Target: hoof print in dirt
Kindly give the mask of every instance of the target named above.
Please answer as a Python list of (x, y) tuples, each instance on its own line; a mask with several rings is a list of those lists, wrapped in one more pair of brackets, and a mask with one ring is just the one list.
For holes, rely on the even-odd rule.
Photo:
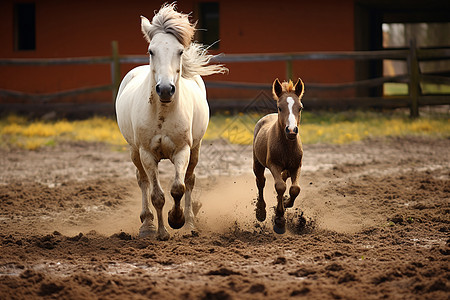
[(299, 211), (299, 209), (296, 209), (295, 211), (287, 213), (286, 217), (287, 219), (287, 225), (288, 229), (291, 233), (298, 234), (302, 234), (309, 233), (313, 231), (315, 227), (315, 221), (313, 220), (307, 220), (307, 219), (304, 215), (303, 211)]
[(182, 235), (183, 238), (198, 237), (200, 236), (198, 235), (200, 235), (198, 231), (194, 230), (191, 230), (190, 233), (189, 233)]
[(120, 233), (113, 234), (112, 237), (117, 238), (121, 240), (131, 240), (132, 238), (130, 234), (124, 232), (120, 232)]

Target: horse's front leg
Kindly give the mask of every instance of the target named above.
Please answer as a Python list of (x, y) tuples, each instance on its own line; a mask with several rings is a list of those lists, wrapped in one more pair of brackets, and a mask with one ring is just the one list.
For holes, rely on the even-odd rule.
[(297, 170), (290, 172), (291, 176), (291, 180), (292, 184), (289, 190), (289, 197), (284, 203), (285, 208), (289, 208), (293, 207), (296, 198), (299, 194), (301, 189), (300, 188), (299, 182), (300, 174), (300, 166)]
[(286, 184), (282, 176), (282, 169), (276, 166), (270, 166), (269, 169), (273, 176), (275, 183), (275, 189), (277, 193), (277, 204), (275, 212), (274, 224), (273, 228), (276, 233), (281, 234), (285, 233), (286, 229), (286, 220), (284, 216), (285, 210), (283, 198), (284, 193), (286, 189)]
[(150, 183), (146, 172), (141, 162), (140, 155), (138, 150), (132, 147), (131, 152), (131, 158), (136, 167), (136, 175), (138, 183), (142, 193), (142, 209), (140, 217), (142, 224), (140, 228), (139, 235), (142, 237), (152, 237), (156, 235), (156, 228), (153, 223), (154, 217), (149, 207), (149, 202), (148, 204), (149, 196)]
[(185, 198), (185, 213), (186, 225), (188, 229), (192, 231), (196, 230), (194, 222), (194, 214), (192, 206), (192, 201), (191, 197), (195, 182), (195, 175), (194, 171), (196, 166), (198, 162), (199, 153), (200, 149), (200, 143), (198, 146), (191, 149), (190, 152), (190, 156), (185, 178), (186, 191)]
[(185, 219), (183, 211), (180, 204), (182, 198), (186, 190), (185, 181), (186, 172), (189, 160), (190, 154), (190, 149), (188, 145), (186, 145), (172, 157), (172, 161), (175, 167), (175, 179), (172, 185), (171, 190), (171, 194), (174, 200), (174, 205), (170, 211), (169, 210), (168, 221), (170, 226), (175, 229), (179, 229), (185, 224)]
[(170, 236), (165, 227), (162, 215), (162, 211), (165, 201), (165, 197), (159, 181), (158, 162), (154, 156), (148, 151), (141, 148), (139, 152), (140, 152), (140, 159), (144, 168), (150, 183), (151, 191), (151, 197), (152, 203), (156, 210), (158, 225), (158, 234), (157, 238), (161, 240), (167, 240)]

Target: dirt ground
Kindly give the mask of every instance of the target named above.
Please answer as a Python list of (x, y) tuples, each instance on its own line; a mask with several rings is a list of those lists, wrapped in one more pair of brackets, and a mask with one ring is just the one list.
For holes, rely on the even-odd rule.
[[(194, 199), (202, 204), (197, 217), (198, 232), (177, 231), (170, 229), (171, 239), (162, 241), (139, 238), (140, 192), (135, 180), (133, 166), (127, 153), (102, 144), (69, 143), (33, 152), (18, 149), (0, 150), (0, 299), (9, 299), (197, 299), (284, 299), (289, 298), (322, 299), (450, 299), (449, 233), (450, 227), (450, 140), (411, 137), (378, 139), (344, 145), (305, 145), (301, 182), (302, 191), (294, 207), (288, 211), (289, 231), (283, 235), (274, 234), (271, 219), (275, 202), (273, 183), (269, 174), (265, 192), (269, 209), (267, 221), (258, 223), (254, 215), (256, 188), (251, 168), (251, 147), (231, 145), (219, 141), (205, 142), (197, 171), (197, 182)], [(162, 186), (166, 192), (166, 216), (172, 202), (168, 192), (173, 172), (171, 164), (164, 161), (161, 165)], [(299, 223), (301, 213), (306, 219), (306, 224)]]

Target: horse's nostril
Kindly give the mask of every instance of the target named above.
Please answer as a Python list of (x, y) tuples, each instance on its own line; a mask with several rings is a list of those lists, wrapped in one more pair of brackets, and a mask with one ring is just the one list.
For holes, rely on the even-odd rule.
[(157, 87), (155, 88), (158, 95), (161, 95), (160, 85), (159, 84), (155, 86)]
[(295, 127), (294, 129), (294, 133), (297, 134), (298, 132), (298, 127)]
[(175, 86), (173, 85), (171, 85), (170, 95), (173, 95), (175, 92)]
[(285, 130), (288, 135), (290, 132), (289, 128), (288, 127), (287, 125), (285, 129)]

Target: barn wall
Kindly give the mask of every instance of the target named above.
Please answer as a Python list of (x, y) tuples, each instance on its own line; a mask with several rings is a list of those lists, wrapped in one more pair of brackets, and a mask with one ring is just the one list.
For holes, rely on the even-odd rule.
[[(71, 1), (41, 0), (36, 2), (36, 51), (14, 51), (13, 1), (0, 1), (0, 58), (49, 58), (95, 56), (106, 56), (111, 54), (111, 41), (118, 40), (121, 54), (145, 54), (147, 45), (140, 31), (140, 14), (151, 18), (155, 9), (159, 8), (161, 1)], [(265, 0), (244, 2), (234, 0), (220, 1), (220, 48), (213, 53), (246, 53), (353, 50), (353, 0), (334, 1), (330, 0), (306, 1), (275, 1)], [(0, 67), (0, 88), (33, 93), (46, 93), (82, 87), (107, 84), (111, 82), (110, 65), (90, 66), (14, 67)], [(319, 61), (309, 62), (300, 61), (294, 63), (294, 77), (301, 77), (306, 82), (345, 82), (354, 80), (354, 64), (350, 61)], [(275, 77), (285, 79), (285, 65), (282, 61), (270, 63), (257, 63), (227, 64), (231, 72), (227, 75), (210, 76), (207, 80), (271, 83)], [(249, 92), (238, 90), (209, 90), (210, 98), (251, 98), (255, 91)], [(111, 101), (111, 93), (103, 92), (64, 100), (75, 101), (106, 102)], [(188, 12), (195, 10), (200, 1), (178, 1), (179, 11)], [(134, 65), (122, 65), (122, 76), (130, 69)]]

